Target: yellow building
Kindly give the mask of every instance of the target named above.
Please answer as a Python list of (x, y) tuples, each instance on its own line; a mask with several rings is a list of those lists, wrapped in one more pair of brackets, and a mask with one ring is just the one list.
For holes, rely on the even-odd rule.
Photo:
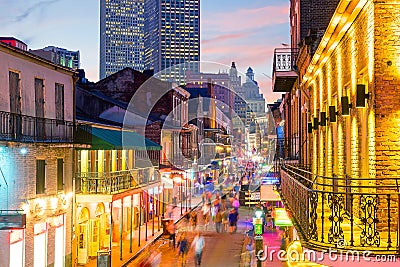
[(324, 249), (331, 247), (358, 250), (369, 250), (375, 253), (385, 253), (398, 254), (398, 228), (399, 224), (398, 201), (400, 169), (400, 25), (400, 1), (341, 0), (304, 75), (301, 79), (301, 90), (310, 94), (308, 120), (311, 127), (302, 130), (308, 131), (307, 150), (311, 165), (309, 169), (291, 165), (285, 165), (281, 167), (282, 183), (282, 191), (287, 207), (291, 210), (298, 231), (307, 248)]
[(161, 180), (158, 169), (161, 146), (133, 132), (126, 131), (116, 128), (94, 125), (90, 131), (92, 138), (91, 148), (75, 150), (75, 193), (76, 191), (74, 218), (75, 239), (74, 262), (81, 264), (87, 264), (90, 258), (97, 256), (97, 252), (102, 249), (119, 250), (124, 240), (132, 240), (134, 231), (138, 231), (140, 225), (149, 221), (155, 216), (160, 216), (162, 210), (164, 210)]

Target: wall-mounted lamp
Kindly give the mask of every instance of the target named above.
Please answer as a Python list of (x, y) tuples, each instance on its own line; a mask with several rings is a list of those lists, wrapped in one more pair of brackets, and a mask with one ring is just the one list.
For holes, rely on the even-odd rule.
[(341, 99), (342, 112), (342, 116), (349, 116), (350, 114), (350, 108), (352, 108), (352, 104), (348, 102), (350, 101), (349, 100), (348, 96), (342, 96)]
[(357, 108), (361, 107), (365, 107), (365, 100), (368, 99), (370, 94), (365, 92), (365, 85), (361, 84), (357, 84), (356, 99), (356, 106)]
[(338, 114), (337, 110), (336, 112), (336, 107), (334, 106), (329, 106), (329, 122), (336, 122), (336, 117)]
[(319, 126), (318, 118), (314, 117), (313, 120), (313, 128), (314, 130), (318, 130), (318, 124)]
[(319, 121), (320, 126), (326, 126), (326, 122), (327, 120), (326, 116), (326, 112), (320, 112), (320, 123)]
[(307, 125), (308, 133), (312, 133), (313, 129), (313, 127), (312, 122), (308, 122)]

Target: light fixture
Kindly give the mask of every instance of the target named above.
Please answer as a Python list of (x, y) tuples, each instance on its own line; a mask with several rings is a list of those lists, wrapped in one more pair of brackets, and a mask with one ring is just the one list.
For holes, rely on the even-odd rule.
[(365, 100), (368, 99), (370, 94), (365, 92), (365, 85), (361, 84), (357, 84), (356, 99), (356, 106), (357, 108), (361, 107), (365, 107)]
[(350, 108), (352, 108), (352, 104), (348, 102), (350, 101), (349, 100), (348, 96), (342, 96), (341, 99), (342, 112), (342, 116), (349, 116), (350, 114)]
[(327, 120), (326, 116), (326, 112), (320, 112), (320, 126), (326, 126), (326, 122)]
[(336, 117), (338, 114), (337, 110), (336, 112), (336, 107), (334, 106), (329, 106), (329, 122), (336, 122)]
[(313, 120), (313, 128), (314, 130), (318, 130), (318, 124), (319, 126), (318, 119), (319, 118), (314, 117)]
[(26, 155), (28, 153), (28, 149), (24, 147), (20, 149), (20, 153), (23, 155)]
[(308, 133), (312, 133), (313, 127), (312, 122), (308, 122), (307, 125)]

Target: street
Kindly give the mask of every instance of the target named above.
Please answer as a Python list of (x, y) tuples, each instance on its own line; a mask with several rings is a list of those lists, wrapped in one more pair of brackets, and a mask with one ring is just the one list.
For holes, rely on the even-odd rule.
[[(218, 233), (216, 232), (214, 223), (210, 223), (206, 230), (205, 228), (200, 209), (197, 210), (198, 216), (198, 225), (196, 229), (200, 231), (200, 234), (205, 238), (205, 247), (203, 253), (201, 266), (213, 266), (217, 267), (221, 266), (239, 266), (240, 264), (243, 244), (245, 236), (245, 231), (249, 229), (249, 224), (245, 223), (248, 218), (248, 213), (247, 208), (239, 208), (239, 219), (237, 232), (233, 234), (227, 233)], [(182, 267), (182, 263), (178, 256), (178, 249), (172, 249), (169, 245), (169, 240), (162, 237), (152, 245), (149, 249), (128, 265), (129, 266), (139, 266), (141, 262), (151, 254), (150, 252), (159, 251), (161, 254), (161, 262), (159, 266), (164, 267), (177, 266), (177, 262)], [(186, 231), (189, 243), (190, 245), (194, 237), (194, 232), (187, 228), (185, 218), (177, 224), (178, 233), (177, 238), (179, 241), (180, 231)], [(190, 249), (187, 256), (187, 261), (185, 266), (195, 266), (194, 261), (194, 253), (193, 249)]]

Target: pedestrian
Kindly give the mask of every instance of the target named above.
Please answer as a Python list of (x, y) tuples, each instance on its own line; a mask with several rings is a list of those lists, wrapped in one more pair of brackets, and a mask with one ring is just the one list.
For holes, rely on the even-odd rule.
[(185, 266), (186, 264), (186, 256), (188, 252), (189, 247), (188, 246), (188, 240), (187, 240), (185, 232), (183, 232), (178, 242), (179, 251), (178, 252), (178, 257), (180, 256), (182, 261), (182, 265)]
[(222, 232), (228, 232), (228, 222), (229, 224), (228, 217), (228, 210), (225, 209), (222, 214)]
[(237, 221), (239, 217), (239, 216), (236, 210), (234, 209), (233, 208), (228, 216), (229, 223), (230, 227), (230, 232), (231, 234), (236, 232), (237, 228)]
[(219, 210), (216, 215), (215, 218), (215, 220), (216, 232), (219, 233), (221, 232), (222, 218), (222, 212)]
[(205, 246), (205, 241), (203, 235), (202, 237), (198, 231), (191, 245), (191, 247), (194, 247), (195, 257), (195, 264), (196, 266), (200, 266), (201, 264), (201, 262), (203, 250)]
[(235, 208), (236, 212), (240, 206), (240, 204), (237, 198), (235, 197), (232, 204), (233, 208)]
[(168, 225), (167, 229), (170, 235), (170, 247), (172, 242), (173, 247), (172, 245), (172, 247), (175, 248), (175, 239), (176, 229), (175, 225), (173, 221), (171, 221)]
[(272, 226), (273, 230), (276, 230), (275, 222), (275, 218), (276, 214), (275, 208), (276, 207), (272, 206), (271, 215), (272, 222)]
[(205, 203), (206, 194), (203, 190), (202, 195), (202, 204), (206, 204)]
[(196, 230), (197, 224), (197, 213), (194, 211), (192, 211), (191, 214), (190, 223), (192, 230), (192, 231)]

